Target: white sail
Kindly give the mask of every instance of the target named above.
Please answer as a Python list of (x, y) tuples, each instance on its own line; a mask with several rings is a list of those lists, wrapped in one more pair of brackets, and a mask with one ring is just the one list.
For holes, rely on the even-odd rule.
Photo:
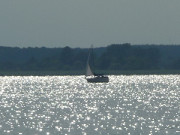
[(87, 63), (86, 76), (90, 76), (94, 75), (92, 71), (91, 70), (90, 65), (89, 67), (89, 63)]
[(86, 76), (90, 76), (94, 75), (90, 67), (89, 63), (90, 55), (90, 51), (89, 53), (87, 62), (86, 71)]

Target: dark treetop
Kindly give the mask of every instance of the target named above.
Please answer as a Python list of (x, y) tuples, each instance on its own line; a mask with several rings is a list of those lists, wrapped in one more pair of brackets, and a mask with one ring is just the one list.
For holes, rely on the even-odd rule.
[[(131, 45), (127, 43), (125, 44), (115, 44), (100, 48), (94, 48), (93, 54), (91, 58), (90, 63), (93, 69), (98, 70), (110, 71), (143, 70), (180, 70), (180, 46), (176, 45)], [(89, 49), (73, 48), (68, 47), (60, 48), (24, 48), (0, 47), (0, 72), (7, 71), (82, 71), (84, 72), (86, 65), (88, 54)]]

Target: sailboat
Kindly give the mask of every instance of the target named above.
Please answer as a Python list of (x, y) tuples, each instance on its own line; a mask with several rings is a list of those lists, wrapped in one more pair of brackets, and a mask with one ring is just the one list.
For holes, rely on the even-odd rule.
[[(109, 80), (108, 76), (106, 76), (102, 74), (97, 74), (93, 73), (92, 68), (91, 70), (90, 63), (89, 65), (91, 51), (89, 51), (88, 60), (87, 58), (86, 72), (85, 79), (86, 77), (87, 82), (92, 83), (105, 83), (109, 82)], [(92, 47), (91, 47), (92, 49), (94, 48)]]

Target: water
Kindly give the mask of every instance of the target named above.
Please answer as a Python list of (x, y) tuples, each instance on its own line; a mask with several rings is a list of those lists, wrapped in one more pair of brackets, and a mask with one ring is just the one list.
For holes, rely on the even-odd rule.
[(93, 84), (87, 83), (83, 76), (56, 76), (34, 77), (0, 77), (0, 133), (6, 135), (6, 134), (27, 135), (63, 135), (65, 134), (70, 135), (104, 135), (108, 134), (113, 135), (119, 134), (124, 135), (155, 135), (153, 134), (162, 135), (166, 134), (175, 135), (180, 135), (180, 75), (163, 75), (137, 76), (133, 76), (110, 76), (110, 83), (102, 84)]

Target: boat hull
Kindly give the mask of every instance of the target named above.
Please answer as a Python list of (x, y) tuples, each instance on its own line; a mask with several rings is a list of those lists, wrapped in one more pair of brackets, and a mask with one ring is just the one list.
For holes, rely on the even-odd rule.
[(107, 77), (95, 77), (91, 78), (86, 78), (87, 82), (92, 83), (108, 83), (109, 82), (109, 78)]

